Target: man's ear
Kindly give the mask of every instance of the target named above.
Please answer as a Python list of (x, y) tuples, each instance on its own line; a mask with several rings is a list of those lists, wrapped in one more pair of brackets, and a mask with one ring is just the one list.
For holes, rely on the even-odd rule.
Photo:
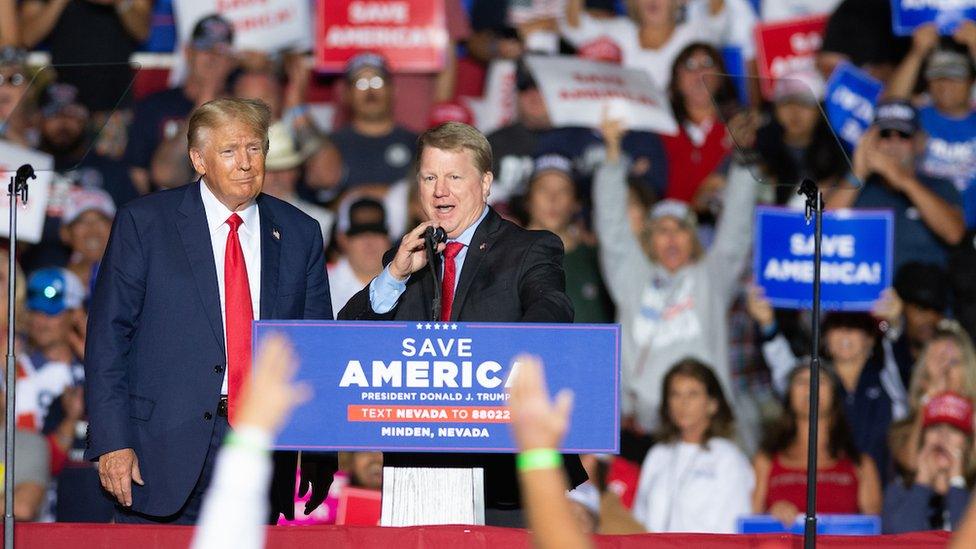
[(206, 176), (206, 168), (203, 160), (203, 156), (200, 150), (196, 148), (191, 148), (189, 151), (190, 159), (195, 171), (202, 176)]
[(483, 196), (486, 203), (490, 194), (490, 188), (493, 181), (493, 173), (490, 171), (488, 171), (483, 174), (482, 178)]

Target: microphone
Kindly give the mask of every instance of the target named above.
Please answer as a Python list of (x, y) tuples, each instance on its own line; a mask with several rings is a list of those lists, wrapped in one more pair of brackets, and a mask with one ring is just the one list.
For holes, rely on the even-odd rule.
[(443, 228), (439, 227), (428, 227), (424, 233), (424, 238), (428, 267), (434, 280), (434, 296), (432, 302), (431, 319), (435, 321), (439, 320), (441, 299), (441, 292), (439, 276), (434, 264), (435, 259), (437, 254), (436, 249), (438, 244), (447, 241), (447, 235)]

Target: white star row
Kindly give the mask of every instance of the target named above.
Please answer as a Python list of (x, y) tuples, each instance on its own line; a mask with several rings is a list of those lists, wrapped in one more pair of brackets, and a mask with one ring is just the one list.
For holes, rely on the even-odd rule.
[(421, 329), (430, 330), (458, 330), (458, 324), (438, 323), (418, 323), (416, 325), (416, 329), (421, 330)]

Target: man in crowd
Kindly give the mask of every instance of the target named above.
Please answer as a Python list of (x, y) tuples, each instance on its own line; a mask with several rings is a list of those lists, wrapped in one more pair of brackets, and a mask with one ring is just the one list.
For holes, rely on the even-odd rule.
[(340, 214), (337, 238), (338, 246), (342, 255), (337, 261), (329, 266), (329, 279), (333, 306), (333, 310), (339, 311), (352, 296), (368, 285), (383, 269), (383, 254), (391, 245), (384, 206), (381, 202), (369, 197), (350, 199), (339, 208), (348, 207), (347, 211)]
[(126, 159), (133, 182), (142, 194), (154, 190), (155, 181), (151, 181), (150, 168), (154, 153), (160, 145), (169, 140), (180, 140), (185, 132), (185, 120), (195, 106), (200, 106), (224, 93), (228, 76), (236, 63), (233, 53), (233, 27), (227, 20), (217, 14), (202, 18), (196, 23), (191, 34), (190, 42), (185, 48), (187, 73), (183, 86), (154, 93), (136, 104), (129, 132)]
[[(426, 220), (407, 234), (385, 255), (383, 272), (349, 301), (338, 316), (343, 319), (533, 322), (573, 322), (572, 304), (565, 292), (565, 276), (562, 269), (563, 247), (557, 236), (547, 231), (526, 231), (500, 217), (487, 203), (492, 181), (490, 145), (481, 133), (469, 126), (454, 122), (426, 131), (417, 142), (418, 192)], [(384, 455), (386, 467), (484, 467), (485, 523), (495, 525), (523, 525), (513, 456), (505, 454), (421, 454), (395, 453)], [(438, 245), (439, 261), (433, 270), (444, 272), (436, 281), (427, 266), (423, 233), (429, 227), (441, 227), (447, 235), (447, 242)], [(573, 488), (587, 479), (577, 456), (565, 460)], [(442, 287), (440, 311), (432, 311), (431, 289), (435, 283)]]
[(873, 124), (861, 139), (854, 154), (852, 189), (838, 189), (828, 198), (827, 208), (886, 208), (894, 211), (895, 221), (894, 226), (895, 238), (894, 261), (896, 268), (913, 261), (932, 263), (944, 267), (947, 262), (947, 249), (959, 243), (964, 233), (963, 216), (959, 194), (950, 182), (916, 174), (916, 142), (925, 138), (919, 131), (916, 111), (908, 102), (897, 100), (881, 101), (877, 107)]
[(347, 190), (370, 185), (388, 186), (406, 177), (413, 157), (416, 135), (400, 126), (394, 121), (393, 110), (394, 91), (392, 87), (391, 75), (383, 58), (377, 54), (363, 53), (354, 57), (347, 63), (345, 71), (344, 104), (349, 110), (351, 118), (348, 125), (333, 134), (332, 139), (344, 162), (348, 174), (344, 182)]
[(489, 201), (494, 207), (505, 207), (510, 200), (525, 193), (528, 181), (533, 171), (533, 160), (540, 135), (551, 128), (551, 123), (546, 105), (534, 79), (524, 63), (519, 63), (516, 73), (517, 107), (517, 119), (512, 123), (491, 133), (487, 138), (492, 148), (494, 160), (492, 170), (496, 176), (493, 182), (493, 191)]
[(909, 388), (914, 367), (923, 350), (933, 336), (940, 321), (944, 319), (949, 303), (949, 281), (945, 270), (936, 265), (920, 263), (909, 263), (904, 265), (896, 272), (894, 283), (896, 305), (893, 311), (895, 317), (889, 320), (890, 328), (886, 334), (889, 340), (893, 339), (892, 349), (904, 387)]
[(914, 31), (911, 49), (897, 69), (887, 89), (887, 96), (910, 99), (921, 73), (931, 103), (919, 109), (920, 124), (928, 136), (925, 150), (920, 159), (920, 171), (929, 176), (947, 179), (953, 183), (962, 196), (967, 228), (976, 228), (976, 111), (972, 109), (971, 99), (976, 72), (972, 57), (976, 52), (976, 22), (964, 21), (954, 33), (955, 40), (941, 39), (935, 24), (923, 25)]
[(329, 243), (335, 216), (332, 211), (300, 198), (297, 192), (297, 187), (305, 160), (304, 155), (297, 145), (291, 133), (282, 121), (272, 124), (269, 130), (269, 148), (266, 160), (266, 176), (264, 192), (291, 204), (317, 221), (320, 227), (324, 243)]
[(55, 169), (63, 173), (77, 185), (101, 189), (109, 193), (114, 203), (123, 204), (139, 195), (132, 182), (125, 164), (118, 160), (101, 155), (92, 145), (92, 139), (87, 130), (91, 120), (89, 111), (79, 100), (79, 90), (71, 84), (55, 82), (47, 86), (41, 96), (39, 107), (41, 117), (39, 127), (41, 136), (40, 149), (53, 156)]
[[(189, 154), (200, 181), (134, 201), (118, 212), (92, 297), (86, 354), (86, 401), (90, 420), (86, 459), (97, 460), (102, 485), (120, 503), (115, 522), (190, 524), (197, 520), (203, 495), (212, 477), (217, 450), (235, 420), (242, 387), (250, 372), (251, 322), (255, 319), (332, 319), (321, 231), (315, 221), (288, 204), (262, 193), (271, 112), (259, 101), (221, 98), (196, 108), (188, 121)], [(272, 488), (272, 521), (282, 512), (293, 515), (296, 462), (292, 453), (290, 460), (278, 459), (277, 489)], [(323, 498), (335, 467), (330, 471), (318, 470), (312, 494)], [(311, 463), (303, 463), (303, 473), (315, 470)]]

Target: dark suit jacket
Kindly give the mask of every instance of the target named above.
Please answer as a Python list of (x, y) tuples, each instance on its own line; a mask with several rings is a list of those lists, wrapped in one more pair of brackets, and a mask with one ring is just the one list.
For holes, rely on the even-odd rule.
[[(145, 486), (133, 485), (133, 511), (158, 517), (175, 514), (184, 504), (203, 467), (213, 428), (226, 362), (218, 284), (210, 236), (198, 181), (176, 189), (155, 193), (128, 203), (117, 213), (90, 305), (86, 354), (86, 403), (90, 421), (86, 458), (93, 460), (108, 452), (128, 447), (135, 449)], [(321, 232), (316, 221), (285, 202), (263, 194), (256, 199), (260, 214), (261, 256), (261, 319), (332, 319)], [(294, 486), (294, 468), (289, 485)]]
[[(451, 316), (454, 321), (536, 322), (567, 323), (574, 321), (572, 304), (565, 292), (565, 276), (562, 268), (563, 246), (559, 238), (547, 231), (527, 231), (503, 219), (491, 209), (475, 232), (461, 269)], [(486, 507), (504, 509), (519, 507), (519, 495), (513, 455), (504, 454), (441, 454), (385, 453), (384, 464), (394, 466), (485, 467)], [(369, 287), (365, 288), (350, 299), (337, 317), (341, 320), (432, 320), (431, 303), (436, 282), (429, 269), (425, 268), (408, 279), (405, 290), (394, 309), (385, 315), (374, 312), (369, 301)], [(577, 456), (564, 456), (571, 487), (575, 487), (588, 479)], [(384, 266), (392, 260), (396, 251), (396, 246), (384, 256)]]

